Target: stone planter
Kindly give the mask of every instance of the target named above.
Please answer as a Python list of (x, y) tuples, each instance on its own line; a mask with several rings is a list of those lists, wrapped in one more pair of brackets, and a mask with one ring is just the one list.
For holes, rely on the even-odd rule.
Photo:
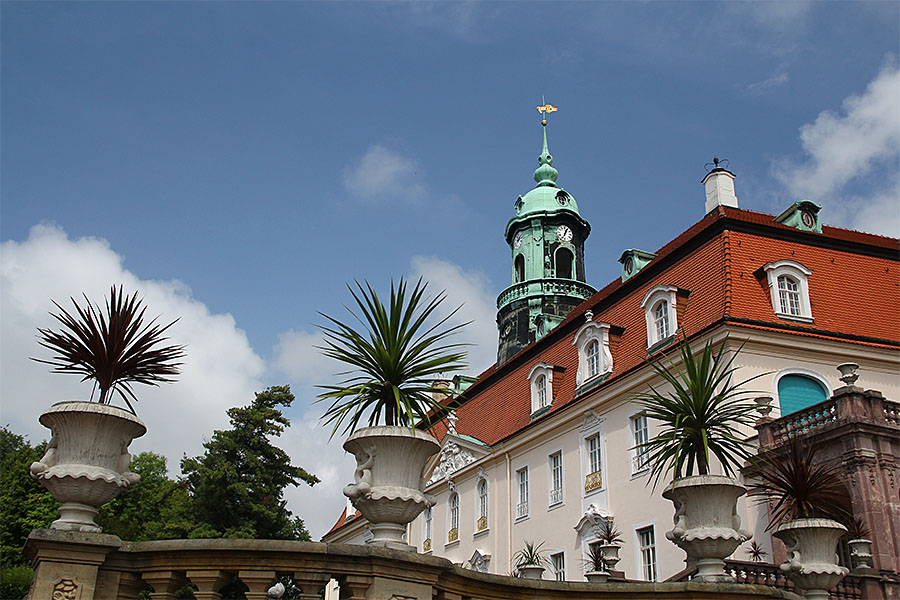
[(672, 483), (661, 495), (675, 504), (674, 529), (666, 533), (666, 537), (685, 551), (697, 564), (698, 572), (695, 578), (701, 581), (733, 581), (732, 577), (724, 572), (724, 559), (732, 554), (738, 546), (752, 537), (751, 533), (741, 528), (741, 520), (736, 510), (736, 500), (746, 493), (746, 488), (735, 480), (728, 477), (715, 475), (699, 475), (681, 478)]
[(858, 538), (860, 539), (852, 539), (848, 541), (854, 570), (872, 569), (872, 540)]
[(805, 590), (806, 597), (824, 600), (829, 598), (829, 592), (849, 571), (837, 564), (836, 547), (840, 538), (847, 530), (844, 526), (834, 520), (814, 518), (790, 520), (776, 528), (773, 535), (785, 543), (788, 559), (778, 567), (798, 586)]
[(403, 540), (407, 524), (425, 509), (435, 504), (435, 500), (423, 493), (423, 473), (426, 461), (439, 450), (440, 446), (431, 435), (409, 427), (389, 426), (376, 426), (356, 430), (343, 445), (344, 449), (354, 455), (357, 461), (353, 483), (346, 486), (343, 492), (370, 523), (373, 535), (369, 543), (391, 546), (401, 549), (411, 549)]
[(40, 417), (39, 421), (51, 430), (52, 436), (45, 454), (39, 462), (31, 463), (30, 472), (62, 504), (59, 509), (60, 517), (50, 525), (52, 529), (97, 532), (102, 530), (94, 521), (98, 508), (139, 482), (140, 476), (128, 470), (132, 458), (127, 449), (132, 440), (143, 435), (147, 430), (139, 418), (129, 411), (113, 406), (90, 402), (71, 401), (56, 403)]
[(616, 565), (620, 561), (619, 552), (620, 546), (613, 544), (602, 544), (599, 546), (602, 557), (607, 569), (614, 570)]
[(589, 582), (596, 583), (606, 583), (609, 577), (609, 573), (602, 571), (593, 571), (585, 573), (585, 576)]
[(521, 566), (517, 567), (517, 568), (523, 579), (534, 579), (539, 580), (543, 578), (543, 573), (545, 568), (541, 566), (530, 565), (528, 566)]

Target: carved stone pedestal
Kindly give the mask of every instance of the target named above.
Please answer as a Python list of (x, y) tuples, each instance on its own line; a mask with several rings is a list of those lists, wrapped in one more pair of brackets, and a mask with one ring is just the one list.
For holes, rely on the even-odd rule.
[(25, 552), (31, 559), (35, 569), (35, 578), (28, 598), (37, 599), (64, 598), (74, 600), (93, 600), (97, 598), (111, 597), (102, 588), (104, 583), (98, 580), (98, 570), (105, 560), (107, 555), (119, 549), (122, 543), (119, 537), (97, 533), (51, 530), (35, 530), (29, 536), (25, 545)]

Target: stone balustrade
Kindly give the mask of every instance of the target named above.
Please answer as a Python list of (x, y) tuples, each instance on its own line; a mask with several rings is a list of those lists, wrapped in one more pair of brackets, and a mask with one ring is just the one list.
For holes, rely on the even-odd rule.
[[(795, 587), (782, 570), (776, 565), (768, 563), (726, 560), (726, 572), (734, 576), (737, 583), (741, 583), (770, 586), (785, 590), (794, 591)], [(848, 575), (838, 583), (836, 587), (830, 591), (830, 599), (835, 600), (861, 600), (865, 597), (863, 593), (864, 584), (862, 578), (852, 575)]]
[(801, 600), (799, 596), (782, 589), (745, 583), (643, 582), (617, 582), (599, 583), (528, 580), (476, 572), (454, 565), (445, 559), (373, 546), (266, 540), (174, 540), (128, 543), (112, 535), (38, 529), (31, 534), (25, 546), (35, 568), (35, 580), (29, 598), (37, 599), (75, 598), (79, 600), (138, 599), (141, 591), (149, 589), (152, 600), (173, 600), (176, 591), (189, 582), (197, 588), (193, 595), (199, 600), (217, 600), (223, 587), (238, 578), (247, 588), (247, 600), (265, 600), (267, 591), (277, 579), (288, 575), (300, 590), (300, 599), (317, 600), (331, 579), (338, 581), (340, 600), (397, 600), (521, 600), (539, 598), (559, 600), (632, 600), (654, 598), (661, 600), (755, 600), (772, 599)]
[(555, 294), (585, 298), (591, 297), (596, 291), (591, 286), (576, 280), (542, 279), (536, 279), (515, 284), (503, 291), (498, 298), (497, 303), (498, 309), (503, 307), (514, 301), (551, 294)]

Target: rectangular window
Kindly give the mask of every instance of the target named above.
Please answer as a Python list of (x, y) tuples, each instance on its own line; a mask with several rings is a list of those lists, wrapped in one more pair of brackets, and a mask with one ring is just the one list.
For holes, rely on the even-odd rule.
[(632, 453), (632, 473), (636, 473), (644, 470), (649, 466), (647, 461), (648, 453), (648, 449), (641, 446), (649, 441), (648, 425), (646, 416), (642, 415), (637, 415), (631, 418), (632, 442), (633, 448)]
[(637, 530), (637, 534), (640, 550), (643, 576), (646, 581), (657, 581), (657, 572), (655, 542), (654, 526), (650, 526)]
[(518, 496), (518, 500), (516, 508), (516, 518), (522, 518), (528, 516), (528, 467), (524, 467), (521, 469), (517, 470)]
[(551, 479), (551, 485), (549, 503), (552, 506), (563, 502), (563, 476), (562, 457), (561, 452), (557, 452), (549, 456)]
[(595, 434), (585, 440), (588, 457), (586, 468), (587, 472), (585, 480), (585, 493), (601, 488), (602, 484), (601, 439), (600, 434)]
[(551, 565), (555, 579), (558, 581), (566, 581), (565, 566), (565, 556), (563, 552), (550, 555)]

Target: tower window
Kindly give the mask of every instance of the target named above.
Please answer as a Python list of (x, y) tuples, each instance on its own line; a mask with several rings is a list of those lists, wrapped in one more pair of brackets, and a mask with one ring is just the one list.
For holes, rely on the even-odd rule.
[(566, 248), (559, 248), (556, 253), (556, 278), (570, 279), (572, 278), (574, 257), (571, 251)]
[(521, 253), (515, 257), (515, 283), (519, 283), (525, 281), (525, 272), (524, 257)]

